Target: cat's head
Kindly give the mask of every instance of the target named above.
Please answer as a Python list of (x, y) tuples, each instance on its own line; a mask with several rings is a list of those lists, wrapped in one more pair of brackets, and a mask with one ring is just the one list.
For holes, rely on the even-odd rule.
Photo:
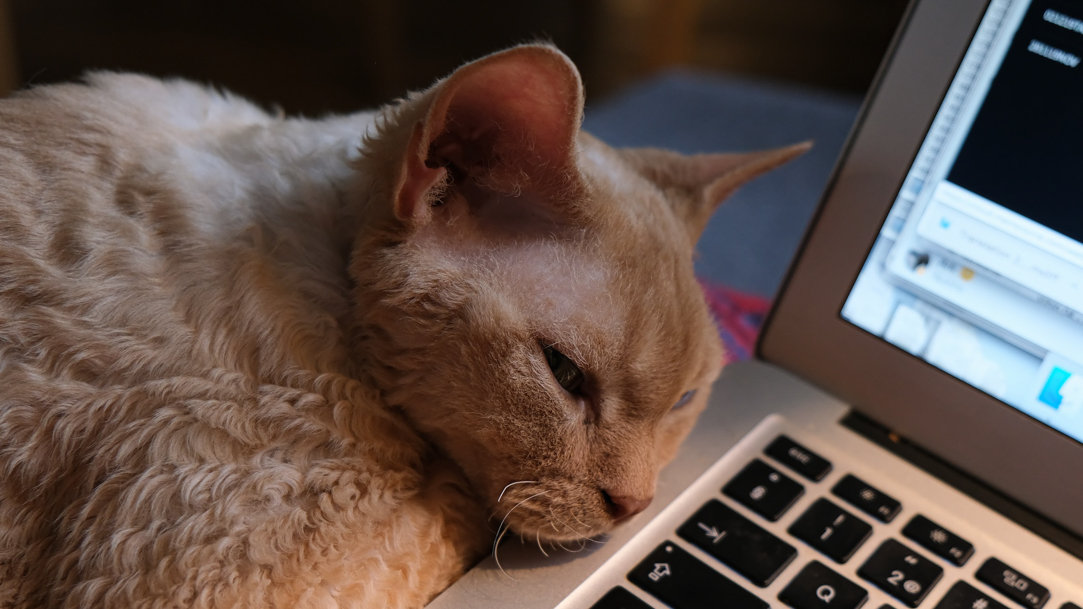
[(693, 246), (718, 202), (744, 182), (804, 151), (804, 146), (747, 154), (685, 156), (658, 150), (615, 150), (580, 130), (584, 94), (576, 68), (564, 55), (549, 46), (522, 46), (478, 60), (386, 112), (379, 133), (368, 140), (362, 169), (371, 176), (364, 228), (357, 242), (350, 270), (357, 284), (359, 331), (357, 346), (388, 404), (400, 408), (422, 433), (459, 464), (483, 501), (516, 532), (545, 540), (569, 540), (595, 535), (644, 508), (652, 498), (659, 468), (671, 458), (703, 408), (722, 363), (722, 347), (692, 268)]

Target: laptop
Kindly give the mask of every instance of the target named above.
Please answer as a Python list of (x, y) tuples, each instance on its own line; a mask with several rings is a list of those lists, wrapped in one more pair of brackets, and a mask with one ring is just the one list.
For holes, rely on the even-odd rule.
[(926, 607), (940, 609), (1079, 609), (1083, 604), (1083, 168), (1080, 139), (1083, 134), (1083, 3), (1073, 0), (918, 0), (910, 6), (763, 331), (756, 360), (727, 366), (712, 393), (711, 403), (674, 462), (663, 471), (654, 506), (603, 540), (552, 553), (531, 544), (508, 543), (436, 599), (430, 607), (540, 607), (615, 609), (728, 607), (826, 609)]

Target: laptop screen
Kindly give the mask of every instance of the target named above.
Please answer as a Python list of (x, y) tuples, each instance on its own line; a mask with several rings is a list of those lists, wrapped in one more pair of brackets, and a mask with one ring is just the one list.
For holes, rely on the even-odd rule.
[(840, 312), (843, 319), (924, 360), (1076, 440), (1083, 442), (1083, 70), (1083, 3), (1062, 0), (992, 0)]

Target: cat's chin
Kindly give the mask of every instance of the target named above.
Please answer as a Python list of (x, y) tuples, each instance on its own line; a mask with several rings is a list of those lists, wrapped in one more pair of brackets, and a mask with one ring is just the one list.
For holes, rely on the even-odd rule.
[(493, 510), (493, 515), (500, 524), (498, 534), (507, 529), (525, 538), (554, 543), (572, 542), (596, 538), (612, 530), (622, 520), (615, 517), (600, 491), (592, 491), (583, 486), (555, 483), (533, 482), (522, 482), (506, 488)]

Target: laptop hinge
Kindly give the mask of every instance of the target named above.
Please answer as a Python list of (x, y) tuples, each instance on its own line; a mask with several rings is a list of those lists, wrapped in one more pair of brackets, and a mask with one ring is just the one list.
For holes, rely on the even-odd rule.
[(1002, 493), (940, 459), (873, 420), (852, 410), (840, 422), (846, 427), (879, 445), (1004, 516), (1014, 521), (1067, 552), (1083, 560), (1083, 539), (1014, 499)]

